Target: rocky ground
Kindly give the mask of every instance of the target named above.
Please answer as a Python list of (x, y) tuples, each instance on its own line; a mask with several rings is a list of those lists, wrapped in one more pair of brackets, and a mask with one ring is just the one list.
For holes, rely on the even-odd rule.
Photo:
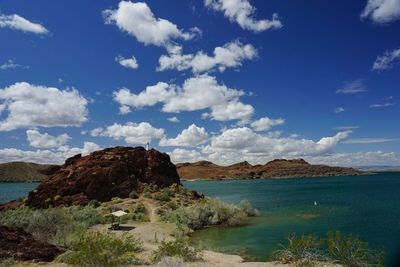
[(42, 242), (35, 240), (31, 234), (25, 232), (23, 229), (15, 227), (0, 226), (0, 258), (13, 258), (17, 260), (22, 260), (27, 261), (31, 260), (46, 261), (53, 261), (55, 257), (64, 252), (55, 246)]

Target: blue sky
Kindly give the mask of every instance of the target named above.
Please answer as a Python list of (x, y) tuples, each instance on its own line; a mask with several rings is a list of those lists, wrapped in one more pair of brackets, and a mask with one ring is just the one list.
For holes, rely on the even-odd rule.
[(118, 145), (136, 146), (150, 142), (151, 146), (170, 154), (174, 162), (193, 161), (204, 159), (224, 164), (247, 160), (252, 163), (262, 163), (275, 158), (304, 158), (314, 163), (351, 166), (370, 165), (400, 165), (399, 107), (400, 61), (400, 0), (334, 1), (304, 1), (254, 0), (225, 0), (169, 1), (167, 6), (163, 1), (148, 0), (144, 2), (132, 1), (29, 1), (0, 1), (0, 162), (22, 160), (40, 162), (59, 162), (76, 153), (88, 153), (99, 148)]

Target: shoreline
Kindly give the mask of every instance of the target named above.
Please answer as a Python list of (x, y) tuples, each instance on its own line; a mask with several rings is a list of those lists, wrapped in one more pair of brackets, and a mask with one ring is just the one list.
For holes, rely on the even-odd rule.
[(361, 174), (343, 175), (332, 175), (326, 176), (326, 175), (304, 176), (292, 176), (274, 177), (262, 178), (264, 177), (250, 178), (194, 178), (192, 179), (182, 178), (179, 180), (186, 182), (207, 181), (230, 181), (241, 180), (245, 181), (252, 180), (293, 180), (297, 179), (299, 180), (304, 179), (308, 179), (326, 177), (326, 178), (333, 177), (342, 177), (355, 176), (376, 175), (377, 173), (392, 172), (400, 172), (400, 170), (398, 171), (382, 171), (366, 172)]

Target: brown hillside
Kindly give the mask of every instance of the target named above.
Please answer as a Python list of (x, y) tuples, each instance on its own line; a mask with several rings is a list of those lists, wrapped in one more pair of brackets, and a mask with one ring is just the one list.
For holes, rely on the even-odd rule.
[(11, 162), (9, 163), (4, 163), (0, 164), (0, 182), (40, 182), (46, 179), (47, 177), (46, 173), (43, 171), (49, 168), (54, 167), (53, 165), (43, 165), (34, 163), (22, 162)]
[(285, 160), (287, 159), (277, 159), (267, 163), (264, 165), (252, 165), (245, 161), (228, 166), (220, 166), (213, 163), (212, 162), (202, 161), (194, 163), (181, 163), (176, 165), (178, 173), (181, 179), (245, 179), (268, 178), (282, 178), (303, 177), (326, 176), (355, 175), (363, 174), (364, 172), (352, 168), (334, 167), (323, 165), (312, 165), (301, 159)]

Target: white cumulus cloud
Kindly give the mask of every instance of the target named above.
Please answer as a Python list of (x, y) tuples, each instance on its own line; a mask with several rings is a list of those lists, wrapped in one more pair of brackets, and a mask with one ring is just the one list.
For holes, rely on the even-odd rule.
[(247, 127), (239, 127), (241, 128), (226, 129), (220, 134), (211, 138), (211, 143), (202, 149), (203, 154), (206, 154), (209, 160), (225, 165), (234, 163), (245, 160), (255, 163), (260, 163), (277, 158), (294, 158), (310, 156), (320, 156), (333, 153), (334, 149), (340, 142), (348, 137), (351, 131), (342, 131), (333, 136), (320, 138), (319, 142), (294, 136), (283, 137), (279, 135), (271, 134), (260, 134)]
[(76, 89), (63, 90), (53, 87), (40, 86), (34, 85), (24, 82), (19, 82), (0, 90), (0, 105), (3, 105), (3, 112), (8, 112), (7, 116), (4, 120), (0, 121), (0, 131), (8, 131), (20, 128), (45, 127), (57, 127), (78, 126), (87, 121), (88, 112), (87, 107), (88, 102)]
[(189, 162), (195, 162), (205, 158), (204, 157), (199, 151), (198, 151), (194, 149), (192, 150), (185, 149), (179, 148), (177, 148), (170, 152), (168, 152), (172, 162), (176, 163)]
[(146, 45), (152, 44), (157, 46), (168, 47), (173, 46), (173, 39), (179, 39), (188, 40), (193, 38), (198, 31), (197, 27), (190, 32), (185, 32), (180, 29), (173, 23), (165, 19), (155, 17), (148, 5), (144, 2), (121, 1), (119, 4), (117, 9), (108, 9), (103, 11), (103, 14), (106, 24), (114, 24), (121, 30), (136, 38), (140, 42), (144, 43)]
[(167, 118), (168, 121), (175, 123), (179, 123), (180, 122), (178, 118), (175, 116)]
[(398, 20), (400, 17), (400, 0), (368, 0), (366, 7), (364, 9), (360, 15), (362, 19), (366, 18), (370, 18), (374, 22), (383, 24), (392, 22)]
[(82, 148), (76, 147), (62, 146), (58, 148), (54, 149), (47, 149), (43, 150), (39, 149), (33, 151), (27, 150), (22, 150), (14, 148), (4, 148), (0, 149), (0, 162), (2, 163), (16, 161), (32, 162), (44, 164), (63, 164), (66, 159), (77, 154), (87, 155), (94, 151), (101, 149), (101, 147), (95, 143), (91, 142), (85, 142)]
[(263, 117), (255, 121), (250, 124), (252, 128), (256, 131), (267, 131), (271, 129), (272, 127), (284, 124), (285, 122), (285, 120), (281, 118), (275, 119), (271, 119), (267, 117)]
[(208, 140), (208, 134), (205, 129), (206, 128), (196, 126), (195, 124), (191, 124), (188, 128), (184, 129), (177, 137), (169, 139), (165, 137), (160, 140), (159, 145), (162, 146), (170, 146), (189, 147), (193, 147), (206, 143)]
[(256, 8), (252, 6), (248, 0), (204, 0), (205, 6), (212, 9), (216, 11), (222, 12), (231, 22), (235, 22), (239, 24), (242, 29), (251, 30), (255, 32), (261, 32), (270, 29), (278, 29), (283, 26), (277, 14), (273, 13), (272, 20), (265, 19), (259, 20), (255, 19)]
[(205, 116), (218, 121), (237, 120), (246, 121), (251, 117), (254, 112), (254, 108), (250, 105), (240, 102), (239, 97), (245, 95), (242, 90), (233, 89), (218, 83), (215, 77), (207, 75), (200, 75), (185, 80), (182, 86), (170, 85), (166, 83), (160, 82), (153, 86), (149, 86), (143, 91), (138, 94), (134, 94), (128, 89), (124, 88), (114, 92), (114, 100), (120, 104), (123, 108), (127, 109), (134, 108), (138, 109), (147, 106), (152, 106), (158, 103), (163, 103), (162, 112), (177, 113), (183, 111), (193, 111), (207, 109), (211, 110)]
[(27, 130), (26, 132), (28, 143), (29, 141), (30, 146), (37, 148), (54, 148), (62, 146), (68, 143), (71, 138), (68, 134), (63, 134), (56, 136), (49, 135), (48, 133), (41, 133), (37, 130)]
[(182, 54), (181, 48), (168, 55), (162, 55), (159, 59), (159, 65), (156, 71), (164, 71), (170, 69), (175, 69), (179, 71), (190, 69), (194, 73), (198, 73), (210, 71), (216, 68), (222, 73), (227, 68), (239, 68), (244, 60), (251, 60), (257, 57), (258, 55), (257, 49), (251, 44), (243, 44), (239, 41), (236, 40), (228, 43), (221, 47), (215, 47), (212, 57), (201, 51), (200, 51), (195, 54)]
[(118, 63), (122, 66), (126, 68), (136, 69), (140, 66), (139, 65), (135, 57), (133, 56), (130, 58), (125, 58), (121, 56), (117, 56), (115, 59), (116, 62)]
[(0, 28), (7, 28), (15, 30), (19, 30), (24, 32), (28, 32), (36, 34), (46, 34), (50, 32), (45, 28), (45, 27), (40, 24), (36, 23), (34, 23), (16, 14), (10, 15), (8, 15), (0, 14)]
[(149, 123), (145, 122), (135, 123), (130, 122), (123, 125), (116, 123), (105, 128), (106, 129), (98, 128), (91, 131), (91, 136), (98, 136), (109, 137), (118, 140), (122, 139), (128, 144), (136, 144), (143, 145), (149, 142), (149, 143), (154, 139), (161, 139), (164, 135), (164, 129), (160, 128), (155, 128)]

